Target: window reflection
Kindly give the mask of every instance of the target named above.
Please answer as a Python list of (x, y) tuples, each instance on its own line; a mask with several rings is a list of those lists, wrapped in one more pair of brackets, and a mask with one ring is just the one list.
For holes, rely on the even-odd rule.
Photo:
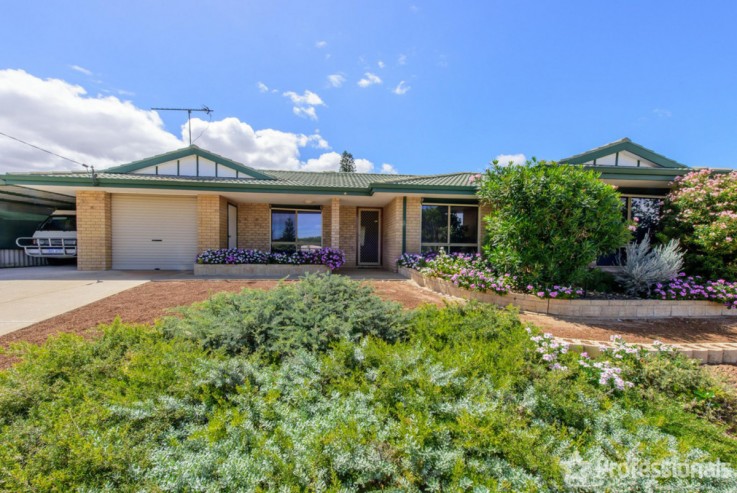
[(298, 250), (308, 250), (322, 248), (322, 218), (321, 211), (313, 210), (273, 209), (271, 219), (271, 229), (272, 251), (292, 252)]
[(421, 251), (436, 251), (442, 248), (447, 252), (452, 253), (456, 252), (473, 253), (478, 250), (479, 224), (479, 206), (426, 205), (422, 205)]

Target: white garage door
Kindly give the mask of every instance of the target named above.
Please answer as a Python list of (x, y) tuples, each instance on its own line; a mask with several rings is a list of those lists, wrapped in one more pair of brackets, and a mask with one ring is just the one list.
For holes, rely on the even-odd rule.
[(197, 253), (197, 202), (195, 197), (121, 195), (112, 194), (112, 269), (171, 270), (191, 270)]

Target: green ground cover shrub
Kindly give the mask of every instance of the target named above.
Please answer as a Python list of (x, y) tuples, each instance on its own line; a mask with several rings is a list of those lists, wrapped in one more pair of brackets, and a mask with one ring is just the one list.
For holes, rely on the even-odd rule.
[(306, 275), (299, 283), (284, 284), (270, 291), (249, 290), (238, 293), (220, 293), (206, 301), (181, 310), (181, 317), (171, 317), (164, 320), (162, 326), (165, 333), (199, 341), (207, 348), (223, 348), (230, 353), (262, 351), (274, 358), (281, 358), (299, 349), (323, 351), (339, 340), (355, 341), (370, 335), (392, 342), (402, 337), (407, 316), (398, 303), (384, 301), (373, 295), (371, 288), (351, 281), (343, 275)]
[(586, 280), (589, 265), (602, 255), (610, 253), (627, 243), (631, 236), (622, 215), (619, 195), (613, 187), (600, 181), (598, 174), (578, 166), (560, 165), (554, 162), (533, 161), (521, 166), (504, 166), (494, 163), (481, 178), (478, 197), (491, 206), (491, 213), (485, 218), (487, 235), (485, 250), (489, 260), (496, 268), (520, 278), (522, 282), (541, 286), (556, 285), (581, 285)]
[[(0, 491), (567, 491), (576, 484), (594, 484), (584, 491), (644, 491), (656, 485), (651, 478), (610, 478), (594, 468), (599, 461), (651, 460), (710, 461), (717, 458), (737, 468), (737, 440), (726, 433), (729, 416), (709, 413), (711, 393), (732, 404), (736, 400), (699, 367), (668, 351), (644, 359), (624, 345), (600, 357), (584, 359), (592, 364), (618, 365), (620, 377), (633, 384), (622, 389), (579, 363), (581, 357), (522, 325), (515, 312), (473, 303), (461, 306), (423, 307), (398, 322), (399, 336), (346, 331), (325, 341), (325, 334), (316, 330), (276, 358), (271, 345), (240, 351), (232, 344), (215, 344), (208, 333), (222, 330), (204, 315), (205, 328), (186, 333), (168, 328), (112, 324), (98, 340), (59, 335), (40, 347), (28, 345), (14, 350), (25, 358), (18, 366), (0, 373)], [(674, 478), (666, 483), (675, 491), (729, 491), (734, 482)], [(325, 298), (361, 288), (355, 283), (313, 277), (301, 293), (321, 292)], [(303, 307), (329, 317), (318, 300)], [(240, 318), (247, 315), (246, 305), (233, 298)], [(254, 302), (253, 311), (269, 311), (269, 304)], [(292, 285), (275, 288), (289, 293), (272, 296), (292, 296)], [(243, 300), (261, 300), (244, 291)], [(269, 325), (276, 319), (260, 314)]]

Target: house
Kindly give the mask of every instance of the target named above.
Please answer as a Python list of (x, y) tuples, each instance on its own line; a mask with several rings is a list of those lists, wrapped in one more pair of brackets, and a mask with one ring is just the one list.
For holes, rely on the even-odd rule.
[[(131, 269), (191, 269), (195, 255), (208, 248), (249, 248), (265, 250), (284, 250), (328, 246), (346, 251), (346, 267), (381, 267), (393, 270), (397, 258), (404, 252), (416, 252), (443, 247), (448, 251), (477, 252), (483, 239), (481, 221), (485, 211), (475, 197), (474, 173), (463, 172), (437, 175), (395, 175), (352, 173), (257, 170), (193, 145), (186, 148), (97, 172), (6, 174), (1, 178), (6, 184), (75, 197), (78, 223), (78, 270)], [(582, 165), (601, 172), (603, 180), (619, 187), (628, 217), (641, 217), (641, 225), (657, 218), (660, 200), (667, 192), (672, 179), (689, 171), (688, 167), (624, 139), (560, 161)]]

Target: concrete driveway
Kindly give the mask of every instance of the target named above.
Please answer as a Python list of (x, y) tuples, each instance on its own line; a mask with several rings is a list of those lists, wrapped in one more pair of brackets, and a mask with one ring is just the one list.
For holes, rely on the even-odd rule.
[(74, 309), (153, 280), (174, 279), (180, 276), (187, 277), (188, 273), (159, 271), (116, 271), (78, 272), (75, 266), (55, 266), (51, 267), (37, 267), (0, 269), (0, 336)]

